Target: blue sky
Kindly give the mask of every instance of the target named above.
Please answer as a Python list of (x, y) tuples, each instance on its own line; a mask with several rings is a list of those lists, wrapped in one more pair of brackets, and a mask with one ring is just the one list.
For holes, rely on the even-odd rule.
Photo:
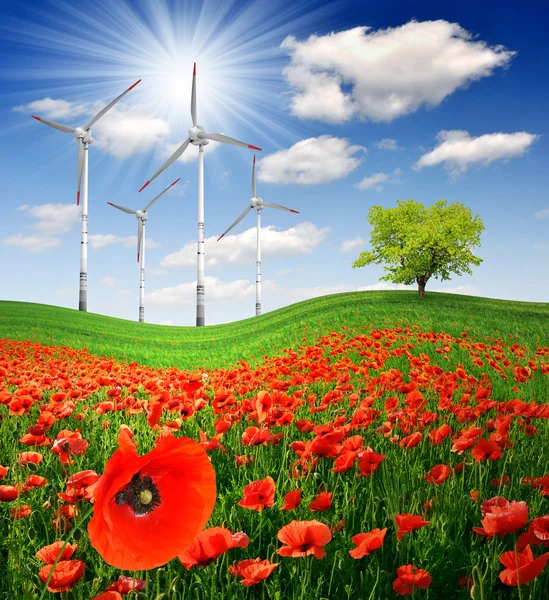
[[(103, 106), (141, 77), (142, 82), (92, 129), (95, 141), (89, 151), (89, 206), (88, 311), (135, 320), (138, 315), (139, 269), (136, 259), (136, 220), (108, 206), (109, 202), (140, 209), (177, 177), (182, 180), (150, 210), (147, 230), (145, 320), (149, 322), (193, 326), (195, 318), (197, 190), (196, 148), (192, 148), (139, 195), (137, 191), (188, 135), (192, 66), (197, 61), (198, 121), (209, 131), (223, 133), (261, 147), (258, 159), (258, 193), (263, 199), (299, 210), (299, 215), (270, 209), (262, 210), (263, 312), (314, 296), (341, 291), (397, 287), (379, 281), (383, 267), (352, 269), (351, 264), (368, 245), (369, 227), (366, 216), (371, 205), (396, 206), (396, 200), (412, 198), (429, 206), (440, 198), (464, 203), (483, 219), (486, 228), (476, 253), (485, 261), (468, 276), (429, 282), (427, 289), (543, 303), (549, 298), (549, 176), (547, 172), (549, 80), (546, 75), (549, 51), (541, 3), (520, 13), (497, 2), (422, 3), (342, 1), (328, 3), (279, 0), (180, 2), (102, 0), (88, 3), (7, 1), (0, 7), (0, 88), (2, 212), (0, 223), (1, 298), (77, 308), (81, 219), (75, 203), (76, 145), (73, 138), (30, 119), (33, 114), (73, 126), (83, 125)], [(255, 308), (255, 211), (219, 242), (214, 241), (250, 203), (253, 150), (211, 144), (205, 157), (206, 324), (221, 323), (254, 316)]]

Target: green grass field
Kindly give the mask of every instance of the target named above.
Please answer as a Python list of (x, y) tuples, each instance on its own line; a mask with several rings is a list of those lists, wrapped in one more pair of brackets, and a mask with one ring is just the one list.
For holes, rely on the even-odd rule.
[(241, 360), (255, 365), (262, 360), (262, 356), (278, 354), (282, 349), (296, 347), (304, 336), (311, 340), (329, 330), (346, 326), (355, 331), (365, 326), (381, 328), (403, 322), (418, 324), (422, 329), (458, 335), (464, 327), (481, 337), (485, 335), (496, 336), (520, 335), (531, 344), (537, 340), (549, 342), (549, 303), (533, 303), (506, 301), (442, 293), (428, 293), (422, 300), (412, 291), (373, 291), (330, 295), (301, 302), (263, 315), (238, 322), (201, 328), (151, 325), (46, 305), (0, 301), (0, 338), (35, 341), (48, 345), (64, 345), (74, 348), (86, 348), (92, 353), (161, 368), (172, 366), (180, 368), (218, 368), (230, 366)]
[[(43, 565), (34, 555), (41, 548), (69, 534), (52, 526), (70, 475), (90, 468), (101, 474), (117, 446), (118, 429), (123, 423), (133, 430), (140, 455), (151, 450), (161, 430), (180, 420), (175, 433), (198, 440), (201, 430), (209, 440), (216, 434), (215, 422), (226, 417), (234, 423), (218, 440), (227, 449), (208, 449), (217, 479), (217, 502), (207, 527), (226, 527), (233, 533), (243, 531), (251, 538), (248, 548), (233, 548), (208, 566), (186, 570), (177, 558), (151, 571), (123, 572), (108, 565), (89, 542), (86, 520), (74, 536), (79, 546), (72, 559), (86, 562), (84, 576), (62, 595), (45, 592), (43, 598), (91, 600), (124, 573), (147, 581), (147, 590), (126, 597), (156, 600), (396, 600), (393, 586), (398, 568), (409, 563), (429, 572), (432, 582), (428, 589), (414, 591), (414, 600), (542, 600), (549, 597), (549, 565), (529, 583), (510, 588), (499, 580), (502, 553), (512, 550), (533, 519), (549, 515), (549, 478), (547, 496), (522, 479), (549, 476), (549, 419), (536, 416), (549, 399), (549, 305), (435, 293), (420, 299), (412, 291), (345, 293), (317, 298), (237, 323), (199, 328), (148, 325), (39, 304), (0, 301), (0, 467), (10, 467), (0, 486), (21, 486), (33, 473), (47, 478), (47, 484), (20, 493), (16, 500), (0, 502), (0, 599), (23, 600), (41, 598), (44, 587), (37, 574)], [(293, 520), (317, 520), (335, 529), (324, 559), (280, 557), (278, 531)], [(481, 525), (480, 502), (498, 496), (528, 503), (528, 521), (515, 531), (488, 539), (472, 531)], [(63, 430), (77, 431), (90, 444), (83, 454), (73, 454), (73, 465), (62, 465), (50, 446), (27, 447), (19, 440), (51, 410), (61, 411), (46, 435), (52, 443)], [(229, 573), (229, 564), (256, 557), (279, 564), (270, 577), (248, 589)], [(274, 506), (259, 512), (238, 506), (246, 484), (270, 476), (276, 484)], [(311, 452), (300, 458), (299, 450), (319, 441), (323, 434), (300, 429), (295, 423), (304, 419), (345, 435), (330, 458)], [(470, 446), (460, 455), (451, 446), (476, 426), (475, 443), (495, 435), (502, 452), (498, 459), (475, 461)], [(376, 528), (388, 528), (383, 546), (357, 561), (349, 555), (353, 536)], [(430, 524), (397, 540), (395, 515), (422, 515)], [(369, 447), (386, 458), (372, 475), (359, 477), (360, 452)], [(249, 426), (266, 428), (279, 443), (247, 446), (242, 436)], [(349, 471), (332, 470), (347, 440), (362, 447)], [(179, 386), (187, 371), (209, 371), (204, 387), (186, 395)], [(439, 464), (448, 465), (453, 472), (440, 486), (426, 481), (425, 473)], [(331, 508), (315, 513), (307, 506), (322, 490), (333, 493)], [(301, 489), (303, 503), (292, 511), (280, 511), (286, 492)], [(34, 471), (18, 463), (19, 453), (30, 450), (44, 455)], [(260, 423), (255, 402), (260, 391), (268, 391), (273, 404)], [(453, 432), (439, 446), (431, 442), (430, 434), (445, 423)], [(152, 405), (162, 403), (160, 424), (153, 429), (146, 419)], [(412, 448), (402, 447), (408, 435), (421, 432), (421, 442)], [(77, 392), (75, 401), (51, 399), (58, 391)], [(535, 558), (549, 551), (542, 543), (531, 542)], [(12, 513), (28, 505), (29, 515), (16, 520)], [(461, 589), (457, 581), (469, 576), (473, 589)], [(245, 455), (253, 462), (237, 467), (235, 457)], [(18, 405), (20, 395), (30, 399), (26, 408)], [(79, 504), (84, 514), (91, 506), (86, 499)], [(402, 384), (414, 386), (414, 399)], [(228, 391), (233, 402), (220, 402)], [(470, 497), (471, 490), (478, 492), (478, 502)], [(63, 346), (90, 353), (64, 351)], [(171, 400), (159, 399), (166, 390)]]

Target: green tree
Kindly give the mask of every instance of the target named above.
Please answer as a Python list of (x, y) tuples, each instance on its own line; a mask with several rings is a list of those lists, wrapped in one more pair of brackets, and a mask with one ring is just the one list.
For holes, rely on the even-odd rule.
[(380, 206), (373, 206), (368, 213), (368, 219), (372, 227), (370, 243), (372, 247), (371, 251), (362, 252), (352, 266), (356, 268), (373, 264), (386, 264), (383, 269), (389, 273), (380, 279), (407, 286), (417, 281), (419, 297), (424, 297), (425, 287), (430, 278), (449, 280), (451, 273), (458, 275), (465, 273), (472, 274), (471, 265), (478, 266), (483, 261), (472, 253), (472, 248), (480, 245), (480, 234), (485, 228), (479, 216), (473, 216), (471, 210), (460, 203), (455, 202), (447, 206), (445, 200), (440, 200), (429, 208), (411, 199), (397, 201), (398, 207), (385, 209)]

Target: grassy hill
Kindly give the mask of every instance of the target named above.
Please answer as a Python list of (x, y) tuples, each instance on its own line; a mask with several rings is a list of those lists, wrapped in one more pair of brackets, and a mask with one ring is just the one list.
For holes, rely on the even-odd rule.
[(75, 348), (87, 348), (91, 353), (156, 367), (215, 368), (231, 366), (241, 359), (255, 365), (263, 355), (278, 354), (284, 348), (297, 347), (305, 336), (309, 342), (331, 330), (345, 326), (357, 331), (361, 328), (382, 328), (388, 326), (417, 324), (422, 330), (443, 331), (455, 335), (466, 329), (478, 336), (504, 337), (518, 335), (532, 346), (549, 344), (549, 303), (528, 303), (440, 293), (428, 293), (422, 300), (412, 291), (369, 291), (337, 294), (311, 299), (256, 317), (227, 324), (202, 327), (177, 327), (146, 324), (58, 307), (31, 303), (0, 301), (0, 338), (27, 340), (53, 345), (63, 345)]

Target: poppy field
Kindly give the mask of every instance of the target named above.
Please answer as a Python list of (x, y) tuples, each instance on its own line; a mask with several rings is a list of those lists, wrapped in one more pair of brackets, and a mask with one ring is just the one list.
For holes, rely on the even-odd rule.
[(482, 329), (482, 313), (451, 315), (441, 325), (395, 311), (374, 323), (365, 313), (349, 313), (344, 319), (300, 318), (284, 348), (273, 345), (269, 354), (215, 363), (215, 355), (196, 361), (197, 348), (189, 350), (197, 367), (181, 368), (182, 357), (164, 354), (162, 366), (126, 359), (50, 342), (0, 338), (0, 596), (8, 598), (103, 598), (268, 599), (285, 600), (414, 598), (539, 599), (549, 597), (549, 346), (544, 326), (525, 306), (521, 317), (492, 329), (489, 314)]

